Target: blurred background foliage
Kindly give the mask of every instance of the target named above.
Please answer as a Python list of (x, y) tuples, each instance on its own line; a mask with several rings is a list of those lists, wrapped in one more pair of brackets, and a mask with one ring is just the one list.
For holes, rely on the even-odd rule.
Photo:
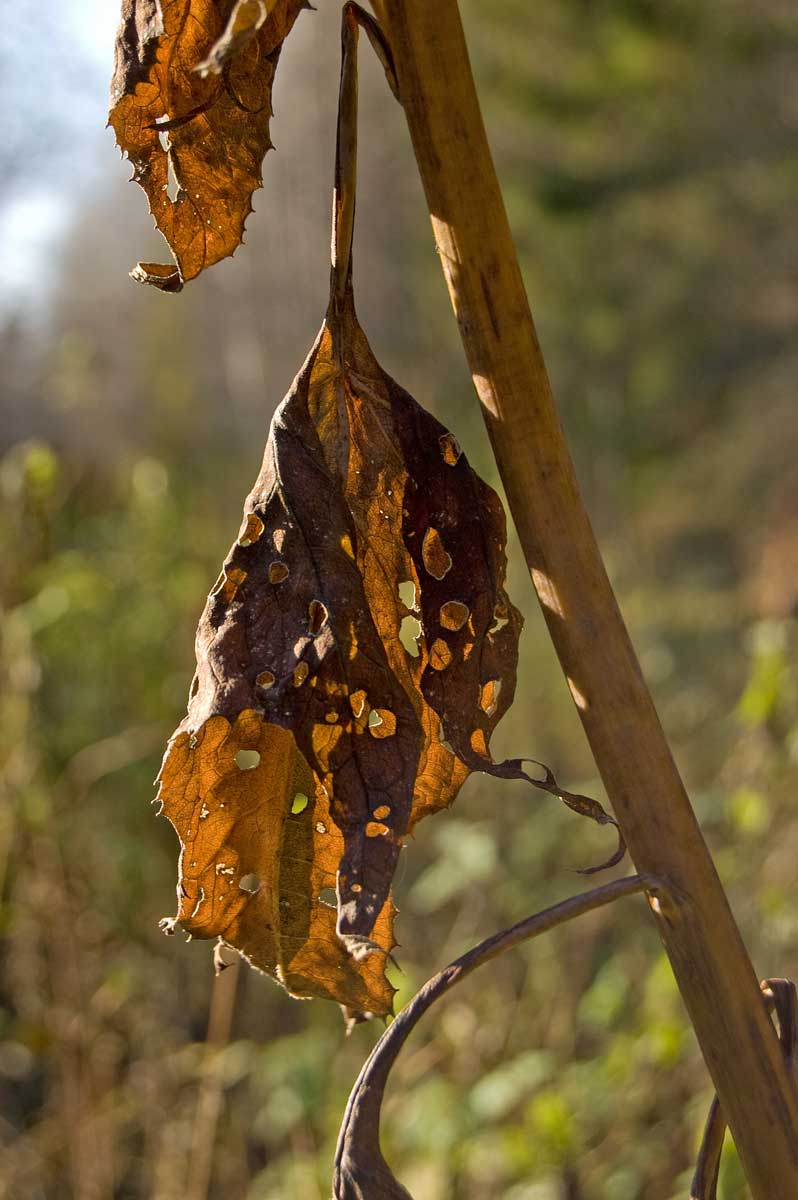
[[(336, 1132), (348, 1091), (379, 1029), (360, 1026), (348, 1041), (333, 1005), (296, 1002), (250, 971), (228, 970), (214, 986), (209, 947), (161, 937), (156, 921), (173, 911), (177, 838), (149, 806), (163, 745), (182, 714), (193, 667), (193, 627), (238, 523), (272, 413), (308, 350), (324, 310), (338, 46), (336, 4), (301, 17), (277, 72), (274, 142), (244, 250), (174, 299), (134, 285), (125, 275), (136, 259), (159, 254), (144, 203), (102, 129), (111, 53), (107, 4), (66, 4), (46, 27), (32, 0), (24, 0), (0, 47), (5, 112), (0, 210), (8, 251), (0, 328), (2, 673), (0, 1087), (0, 1193), (13, 1199), (326, 1200)], [(538, 326), (591, 512), (641, 658), (759, 974), (798, 976), (798, 683), (798, 423), (795, 418), (795, 69), (798, 17), (788, 0), (710, 0), (464, 0), (475, 71)], [(490, 965), (428, 1017), (396, 1068), (384, 1119), (386, 1154), (418, 1200), (683, 1200), (710, 1092), (700, 1055), (642, 900), (626, 900)], [(602, 833), (522, 786), (473, 777), (452, 812), (425, 822), (402, 860), (397, 886), (401, 1003), (438, 967), (482, 937), (583, 886), (572, 872), (610, 849)], [(381, 363), (455, 431), (484, 476), (497, 482), (442, 281), (401, 114), (364, 46), (361, 186), (355, 272), (361, 319)], [(513, 541), (511, 592), (527, 614), (516, 704), (494, 740), (494, 750), (544, 758), (568, 787), (602, 793)], [(747, 1195), (733, 1150), (726, 1146), (722, 1200)]]

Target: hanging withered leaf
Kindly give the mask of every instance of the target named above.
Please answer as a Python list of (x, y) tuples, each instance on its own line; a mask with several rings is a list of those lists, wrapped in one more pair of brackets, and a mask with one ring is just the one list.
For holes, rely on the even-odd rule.
[[(241, 529), (207, 602), (197, 633), (197, 670), (187, 714), (166, 752), (159, 797), (182, 842), (177, 922), (195, 936), (219, 936), (297, 995), (326, 995), (357, 1011), (384, 1014), (392, 1002), (383, 967), (393, 945), (390, 886), (402, 844), (419, 819), (449, 805), (472, 769), (504, 777), (525, 776), (520, 760), (493, 763), (489, 737), (513, 699), (521, 618), (505, 592), (505, 519), (499, 498), (473, 471), (452, 434), (381, 370), (355, 317), (351, 277), (355, 158), (355, 15), (347, 5), (336, 171), (331, 299), (325, 322), (291, 390), (273, 417), (260, 474), (245, 504)], [(594, 801), (561, 793), (550, 773), (537, 784), (600, 821), (610, 820)], [(337, 912), (324, 903), (324, 890), (334, 885)]]
[(131, 273), (133, 278), (173, 293), (209, 266), (234, 253), (242, 239), (245, 221), (252, 210), (251, 195), (262, 183), (261, 164), (271, 144), (269, 134), (272, 86), (281, 46), (306, 0), (123, 0), (121, 22), (117, 36), (109, 118), (119, 145), (134, 165), (134, 179), (146, 191), (154, 220), (174, 255), (174, 264), (139, 263)]

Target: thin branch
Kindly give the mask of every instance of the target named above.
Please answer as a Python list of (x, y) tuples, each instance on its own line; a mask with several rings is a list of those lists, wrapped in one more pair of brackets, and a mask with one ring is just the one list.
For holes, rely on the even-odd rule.
[(357, 130), (358, 80), (357, 57), (359, 28), (363, 28), (384, 70), (391, 91), (398, 99), (398, 86), (390, 48), (377, 22), (353, 0), (343, 5), (341, 27), (342, 55), (337, 124), (331, 260), (332, 272), (332, 304), (338, 308), (343, 303), (344, 295), (351, 286), (352, 258), (352, 242), (354, 226), (357, 161)]
[(387, 40), (380, 25), (369, 13), (353, 0), (349, 0), (344, 9), (352, 13), (357, 21), (368, 37), (374, 51), (383, 67), (390, 90), (396, 99), (401, 103), (397, 78), (391, 50)]
[(231, 1039), (241, 970), (241, 959), (237, 957), (224, 971), (218, 971), (213, 984), (201, 1078), (192, 1129), (188, 1176), (185, 1195), (187, 1200), (207, 1200), (211, 1189), (217, 1130), (224, 1103), (223, 1054)]
[(407, 1200), (409, 1194), (395, 1179), (382, 1156), (379, 1146), (379, 1130), (381, 1106), (389, 1073), (409, 1035), (432, 1004), (475, 970), (510, 949), (577, 917), (622, 897), (654, 889), (654, 881), (635, 875), (611, 882), (578, 896), (572, 897), (525, 919), (517, 924), (486, 939), (433, 976), (399, 1014), (377, 1043), (363, 1067), (351, 1093), (342, 1123), (335, 1159), (334, 1200)]

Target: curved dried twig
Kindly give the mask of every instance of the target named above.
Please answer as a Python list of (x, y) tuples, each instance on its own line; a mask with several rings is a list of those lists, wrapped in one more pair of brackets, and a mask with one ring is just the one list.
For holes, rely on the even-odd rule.
[(451, 963), (427, 982), (384, 1033), (369, 1056), (351, 1092), (340, 1131), (334, 1166), (333, 1200), (412, 1200), (406, 1189), (396, 1180), (381, 1153), (379, 1142), (380, 1113), (385, 1089), (390, 1071), (409, 1035), (432, 1004), (473, 971), (506, 951), (563, 923), (624, 896), (635, 894), (654, 887), (652, 880), (635, 875), (617, 880), (548, 908), (488, 938)]
[[(779, 1038), (787, 1070), (791, 1077), (798, 1082), (798, 990), (791, 980), (774, 978), (762, 981), (760, 985), (769, 1013), (776, 1013), (779, 1030)], [(690, 1200), (716, 1200), (720, 1163), (727, 1123), (717, 1096), (715, 1096), (710, 1106), (690, 1192)]]

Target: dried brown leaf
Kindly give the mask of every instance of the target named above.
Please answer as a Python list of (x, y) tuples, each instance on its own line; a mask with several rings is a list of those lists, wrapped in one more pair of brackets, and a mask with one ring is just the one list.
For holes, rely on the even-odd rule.
[[(123, 0), (116, 50), (109, 119), (120, 147), (134, 165), (134, 178), (146, 191), (153, 217), (174, 255), (174, 264), (139, 263), (130, 274), (138, 280), (173, 293), (207, 267), (232, 254), (241, 242), (254, 190), (262, 185), (261, 163), (269, 147), (272, 84), (281, 47), (305, 0)], [(170, 176), (178, 190), (170, 198)]]
[[(260, 475), (246, 502), (242, 526), (203, 614), (197, 636), (198, 669), (189, 709), (164, 762), (160, 798), (182, 841), (178, 921), (196, 936), (221, 936), (299, 995), (329, 995), (356, 1009), (383, 1014), (391, 1005), (381, 968), (392, 946), (390, 884), (402, 843), (419, 819), (450, 804), (471, 769), (512, 776), (524, 773), (518, 762), (493, 763), (488, 748), (493, 729), (513, 699), (521, 617), (505, 593), (505, 524), (501, 503), (461, 454), (452, 463), (445, 428), (380, 369), (357, 322), (349, 292), (342, 313), (331, 312), (294, 386), (274, 417)], [(415, 657), (405, 649), (399, 632), (407, 610), (400, 593), (407, 582), (413, 585), (422, 627)], [(425, 565), (424, 540), (431, 527), (451, 550), (451, 566), (441, 579)], [(295, 824), (306, 830), (303, 877), (292, 864)], [(235, 766), (238, 751), (258, 751), (261, 761), (250, 771)], [(316, 908), (324, 887), (336, 887), (338, 911)], [(240, 889), (238, 880), (253, 872), (262, 882), (254, 896)], [(289, 810), (297, 792), (314, 802), (297, 815)], [(541, 785), (560, 795), (550, 772)], [(496, 630), (496, 609), (507, 615)]]
[[(211, 855), (196, 856), (186, 840), (197, 829), (212, 842), (223, 827), (200, 826), (202, 810), (215, 807), (219, 783), (202, 756), (208, 729), (224, 720), (224, 762), (232, 809), (257, 812), (238, 839), (262, 837), (272, 873), (241, 857), (241, 872), (258, 872), (265, 892), (276, 895), (280, 837), (292, 786), (277, 781), (287, 743), (308, 774), (300, 791), (327, 805), (321, 823), (335, 826), (338, 841), (318, 839), (308, 860), (336, 845), (323, 885), (338, 885), (338, 936), (331, 923), (325, 945), (336, 958), (345, 946), (357, 958), (376, 944), (389, 951), (390, 936), (376, 937), (374, 924), (389, 904), (390, 883), (402, 842), (418, 819), (451, 803), (469, 769), (442, 741), (459, 737), (459, 726), (449, 721), (458, 688), (465, 726), (490, 733), (513, 695), (519, 616), (503, 592), (505, 519), (497, 499), (462, 457), (452, 467), (439, 451), (443, 427), (380, 370), (349, 305), (341, 318), (330, 316), (291, 392), (275, 415), (259, 479), (247, 501), (242, 527), (199, 624), (197, 681), (186, 718), (166, 758), (159, 795), (183, 842), (179, 921), (195, 935), (222, 936), (279, 978), (280, 950), (246, 948), (240, 928), (229, 921), (228, 886), (205, 892), (205, 923), (192, 916), (202, 884), (185, 873), (193, 860), (208, 874)], [(417, 656), (408, 654), (399, 635), (405, 612), (399, 585), (412, 581), (422, 612), (439, 613), (440, 594), (427, 601), (428, 588), (443, 586), (423, 569), (421, 543), (432, 516), (456, 546), (450, 583), (469, 610), (470, 629), (448, 632), (451, 683), (437, 708), (426, 699), (427, 677), (441, 675), (429, 660), (426, 635), (419, 639)], [(480, 707), (480, 661), (487, 661), (490, 678), (503, 679), (501, 699), (490, 716)], [(384, 1013), (390, 996), (362, 998), (342, 989), (336, 997), (354, 1008)], [(235, 754), (241, 749), (259, 749), (262, 763), (253, 771), (235, 772)], [(511, 615), (501, 633), (488, 638), (497, 602)], [(251, 903), (247, 895), (235, 894), (237, 913)], [(432, 641), (441, 639), (440, 621), (433, 615)], [(307, 995), (294, 981), (289, 990)]]
[[(449, 805), (471, 770), (527, 779), (601, 822), (611, 820), (594, 801), (561, 792), (548, 769), (543, 780), (530, 780), (519, 759), (495, 764), (488, 749), (492, 732), (513, 699), (521, 618), (505, 593), (505, 518), (498, 496), (476, 475), (451, 434), (378, 366), (355, 315), (351, 278), (356, 93), (354, 54), (360, 9), (349, 3), (344, 7), (344, 64), (339, 113), (331, 297), (327, 318), (291, 390), (273, 417), (260, 474), (246, 502), (241, 528), (210, 595), (197, 632), (197, 670), (186, 717), (168, 746), (159, 797), (182, 842), (176, 922), (198, 937), (221, 937), (297, 995), (327, 995), (357, 1013), (386, 1014), (392, 1001), (383, 968), (393, 946), (390, 886), (402, 844), (420, 819)], [(324, 904), (323, 892), (335, 886), (336, 908)], [(408, 619), (419, 627), (415, 639), (403, 628)]]

